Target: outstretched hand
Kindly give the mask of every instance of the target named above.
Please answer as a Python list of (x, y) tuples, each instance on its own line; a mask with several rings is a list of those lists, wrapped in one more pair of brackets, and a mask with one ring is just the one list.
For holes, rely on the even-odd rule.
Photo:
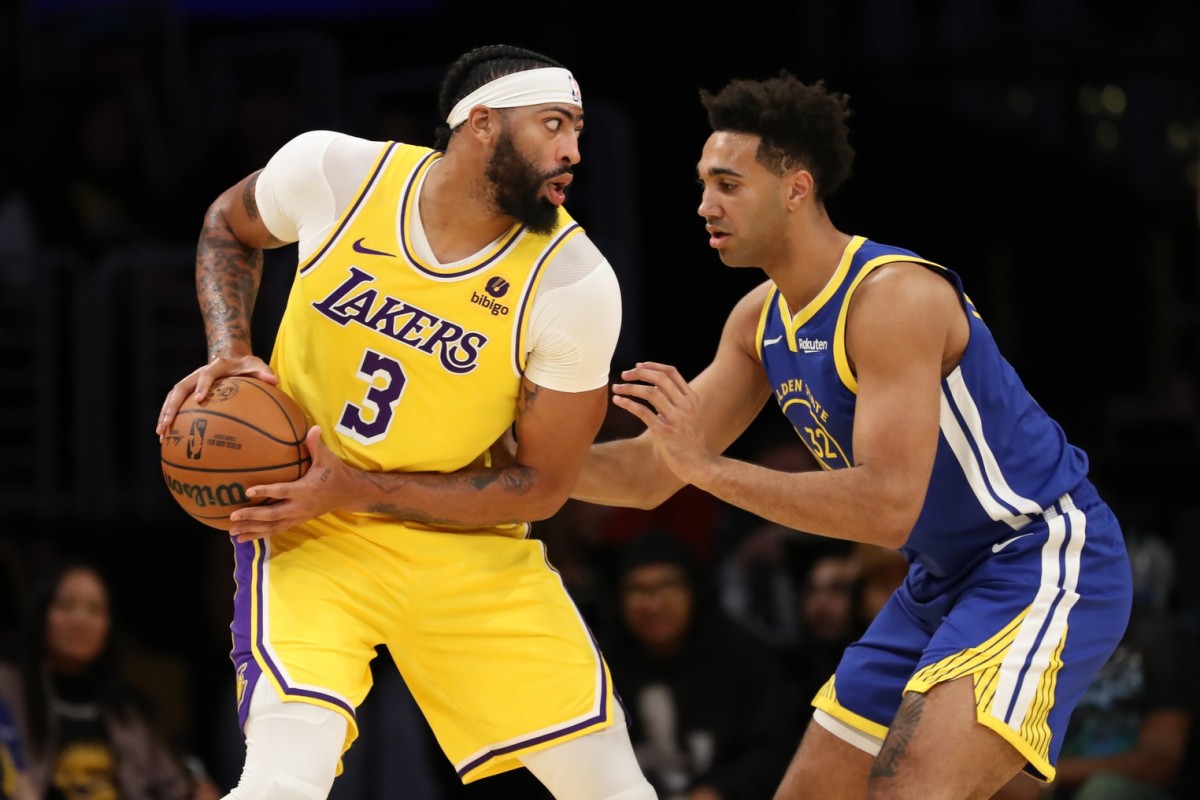
[(717, 457), (707, 445), (699, 417), (699, 397), (674, 366), (653, 362), (638, 362), (633, 369), (622, 371), (621, 378), (631, 383), (617, 383), (612, 386), (614, 404), (630, 412), (645, 424), (653, 442), (656, 453), (666, 466), (681, 480), (691, 484), (704, 467)]
[(353, 470), (338, 458), (322, 443), (320, 426), (312, 426), (306, 435), (305, 444), (312, 459), (309, 469), (297, 480), (281, 483), (257, 485), (246, 490), (247, 496), (263, 503), (234, 511), (229, 517), (235, 522), (228, 534), (239, 542), (246, 542), (270, 536), (344, 506), (352, 497), (351, 483)]

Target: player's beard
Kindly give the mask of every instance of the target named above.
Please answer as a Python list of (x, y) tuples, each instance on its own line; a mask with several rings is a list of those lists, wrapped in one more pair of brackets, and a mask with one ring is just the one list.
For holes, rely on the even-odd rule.
[(501, 134), (486, 169), (486, 176), (492, 183), (494, 201), (501, 212), (514, 218), (531, 231), (538, 234), (550, 234), (558, 220), (558, 207), (540, 194), (546, 181), (571, 170), (567, 167), (545, 174), (540, 173), (519, 152), (509, 132), (505, 130)]

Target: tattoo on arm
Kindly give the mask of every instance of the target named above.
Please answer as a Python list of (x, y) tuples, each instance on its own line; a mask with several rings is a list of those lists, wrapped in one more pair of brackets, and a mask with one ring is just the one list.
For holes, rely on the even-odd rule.
[(244, 188), (242, 198), (243, 205), (249, 219), (256, 222), (259, 218), (259, 213), (257, 205), (255, 191), (258, 178), (261, 173), (261, 169), (251, 175)]
[[(259, 221), (260, 213), (257, 205), (256, 194), (257, 181), (262, 171), (261, 169), (252, 174), (248, 180), (243, 190), (242, 199), (243, 206), (248, 218), (253, 222)], [(287, 244), (268, 232), (268, 237), (267, 247), (276, 247)]]
[[(430, 488), (453, 492), (465, 487), (481, 492), (498, 483), (504, 491), (520, 494), (528, 492), (532, 484), (533, 474), (529, 468), (515, 465), (499, 468), (491, 468), (455, 475), (437, 476), (438, 483)], [(449, 516), (428, 513), (414, 507), (404, 506), (382, 500), (371, 505), (367, 510), (372, 513), (383, 514), (400, 519), (430, 524), (458, 525), (463, 523)], [(401, 489), (406, 481), (397, 482), (395, 473), (365, 473), (365, 479), (371, 482), (382, 492), (387, 494)], [(524, 520), (502, 520), (500, 523), (518, 523)]]
[(531, 409), (537, 399), (540, 386), (527, 381), (523, 381), (521, 401), (518, 404), (516, 421), (519, 423), (521, 416), (527, 411)]
[(197, 249), (196, 287), (207, 338), (209, 359), (226, 355), (241, 347), (247, 353), (251, 352), (250, 322), (262, 272), (262, 251), (245, 245), (237, 240), (220, 211), (211, 210), (206, 216)]
[(900, 762), (906, 753), (907, 747), (919, 725), (925, 701), (925, 695), (917, 692), (907, 692), (904, 697), (884, 742), (881, 751), (873, 763), (870, 773), (870, 778), (885, 777), (892, 777), (897, 774)]

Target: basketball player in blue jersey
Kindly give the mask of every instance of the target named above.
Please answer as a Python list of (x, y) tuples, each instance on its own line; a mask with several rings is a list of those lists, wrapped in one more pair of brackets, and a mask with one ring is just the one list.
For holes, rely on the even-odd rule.
[[(370, 688), (369, 661), (385, 644), (463, 783), (525, 766), (560, 800), (655, 800), (637, 764), (606, 662), (528, 523), (551, 516), (565, 501), (605, 413), (609, 368), (621, 320), (620, 293), (612, 267), (563, 208), (584, 120), (579, 85), (564, 66), (535, 52), (499, 45), (474, 49), (452, 64), (439, 96), (443, 127), (435, 149), (319, 131), (302, 134), (213, 202), (197, 247), (197, 282), (210, 360), (174, 386), (165, 400), (157, 429), (161, 438), (187, 395), (202, 398), (223, 375), (250, 375), (276, 383), (298, 401), (313, 423), (306, 440), (313, 466), (296, 482), (252, 488), (249, 494), (273, 502), (232, 513), (237, 582), (232, 629), (239, 709), (247, 750), (235, 800), (319, 800), (326, 797), (357, 732), (355, 712)], [(299, 263), (268, 366), (251, 347), (250, 317), (261, 272), (262, 249), (298, 242)], [(510, 431), (519, 443), (514, 452), (492, 446)]]
[[(1088, 460), (1025, 390), (954, 273), (909, 251), (839, 231), (826, 213), (825, 202), (849, 174), (854, 154), (848, 139), (848, 99), (818, 83), (808, 86), (786, 71), (764, 81), (735, 80), (716, 94), (700, 93), (712, 128), (698, 164), (702, 215), (711, 246), (727, 266), (762, 268), (767, 279), (737, 302), (725, 324), (713, 362), (689, 383), (670, 364), (640, 363), (622, 373), (612, 401), (647, 425), (643, 435), (594, 445), (572, 496), (595, 503), (652, 508), (687, 483), (761, 517), (803, 532), (901, 549), (911, 565), (906, 579), (813, 700), (814, 715), (775, 800), (858, 798), (988, 798), (1023, 771), (1049, 782), (1072, 708), (1121, 638), (1131, 607), (1131, 574), (1121, 528), (1088, 479)], [(782, 472), (721, 456), (773, 397), (812, 455), (812, 471)]]

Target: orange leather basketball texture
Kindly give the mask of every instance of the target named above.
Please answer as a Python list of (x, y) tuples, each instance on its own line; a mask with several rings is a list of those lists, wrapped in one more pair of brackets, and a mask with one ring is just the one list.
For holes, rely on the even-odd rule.
[(254, 378), (238, 376), (217, 380), (203, 403), (190, 396), (181, 406), (161, 444), (161, 463), (164, 480), (172, 496), (188, 514), (209, 527), (226, 530), (233, 526), (229, 518), (231, 511), (260, 502), (247, 497), (245, 491), (253, 486), (298, 480), (312, 461), (304, 442), (308, 426), (305, 414), (294, 400), (277, 387)]

